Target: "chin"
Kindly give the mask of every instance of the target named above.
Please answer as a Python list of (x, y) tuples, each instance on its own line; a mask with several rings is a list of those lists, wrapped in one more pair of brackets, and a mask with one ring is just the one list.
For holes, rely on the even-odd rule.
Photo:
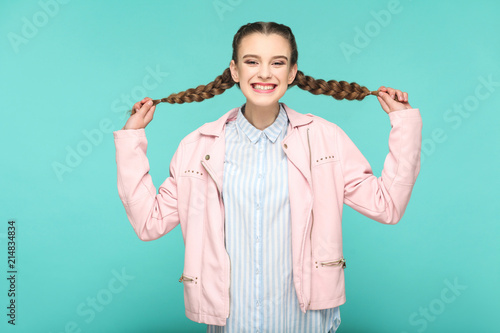
[(279, 102), (279, 98), (274, 97), (272, 98), (248, 98), (247, 96), (247, 103), (255, 106), (262, 107), (266, 107), (274, 105), (278, 103)]

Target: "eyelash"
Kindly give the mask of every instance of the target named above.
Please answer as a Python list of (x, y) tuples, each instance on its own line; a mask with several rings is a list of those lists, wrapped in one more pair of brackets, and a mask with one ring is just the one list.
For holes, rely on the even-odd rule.
[[(245, 61), (246, 64), (251, 64), (249, 65), (253, 64), (255, 64), (258, 62), (254, 61), (248, 60), (250, 61)], [(280, 65), (285, 65), (285, 63), (283, 62), (276, 62), (273, 64)]]

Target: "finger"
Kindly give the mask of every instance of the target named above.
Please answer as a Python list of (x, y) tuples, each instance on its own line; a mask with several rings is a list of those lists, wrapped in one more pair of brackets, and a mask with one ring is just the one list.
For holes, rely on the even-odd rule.
[(403, 92), (399, 90), (396, 90), (396, 92), (398, 99), (399, 102), (404, 102), (404, 99)]
[(388, 113), (390, 109), (386, 102), (382, 96), (388, 96), (382, 92), (383, 93), (379, 93), (379, 97), (378, 95), (377, 98), (379, 101), (381, 105), (381, 106), (386, 113)]
[(398, 100), (397, 99), (395, 92), (395, 89), (388, 87), (386, 87), (384, 92), (392, 99), (394, 100)]
[(396, 108), (394, 107), (398, 104), (390, 94), (382, 92), (382, 93), (378, 95), (382, 98), (382, 103), (381, 101), (382, 106), (387, 113), (391, 112), (389, 111), (391, 110)]
[(386, 93), (380, 93), (381, 96), (385, 102), (387, 106), (387, 110), (383, 109), (388, 113), (394, 111), (406, 109), (408, 108), (405, 105), (405, 104), (395, 101), (391, 96)]
[(147, 98), (146, 98), (142, 99), (142, 100), (135, 103), (132, 108), (136, 111), (138, 111), (141, 107), (146, 101)]
[(393, 98), (394, 98), (394, 95), (391, 94), (394, 92), (394, 89), (390, 87), (386, 87), (385, 90), (386, 93)]
[(391, 98), (398, 101), (402, 101), (402, 99), (399, 99), (396, 94), (395, 92), (396, 90), (392, 88), (383, 86), (381, 86), (378, 90), (378, 91), (382, 91), (388, 93)]
[(387, 87), (387, 91), (386, 91), (392, 99), (394, 99), (396, 95), (396, 92), (394, 88)]
[(405, 91), (403, 94), (404, 100), (404, 102), (408, 102), (408, 95)]
[(149, 100), (153, 100), (149, 97), (146, 97), (144, 98), (140, 101), (135, 104), (134, 103), (134, 107), (136, 105), (138, 106), (138, 110), (143, 105)]
[(153, 103), (151, 100), (149, 100), (145, 102), (139, 110), (138, 113), (140, 113), (142, 117), (146, 117), (145, 116), (149, 110)]
[(153, 105), (147, 112), (147, 113), (144, 118), (144, 121), (146, 124), (150, 122), (153, 118), (156, 107), (156, 105)]
[(136, 102), (133, 106), (133, 110), (134, 108), (137, 112), (148, 100), (148, 99), (152, 99), (148, 97), (146, 97), (144, 98), (140, 101)]
[(136, 102), (133, 106), (132, 109), (133, 109), (137, 112), (141, 107), (143, 105), (143, 101), (138, 101), (140, 102)]

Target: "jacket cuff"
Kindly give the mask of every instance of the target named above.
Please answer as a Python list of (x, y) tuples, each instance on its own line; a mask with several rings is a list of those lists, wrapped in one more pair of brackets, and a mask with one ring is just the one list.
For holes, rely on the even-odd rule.
[(146, 136), (144, 127), (140, 129), (131, 129), (114, 131), (113, 134), (115, 139), (133, 138), (140, 137), (144, 137)]
[(417, 117), (417, 118), (421, 117), (420, 113), (418, 108), (414, 108), (410, 109), (407, 109), (395, 111), (393, 111), (388, 114), (392, 121), (392, 118), (412, 118)]
[(412, 109), (407, 109), (395, 111), (393, 111), (388, 114), (390, 119), (391, 127), (402, 122), (418, 123), (422, 123), (422, 121), (420, 113), (418, 108), (414, 108)]

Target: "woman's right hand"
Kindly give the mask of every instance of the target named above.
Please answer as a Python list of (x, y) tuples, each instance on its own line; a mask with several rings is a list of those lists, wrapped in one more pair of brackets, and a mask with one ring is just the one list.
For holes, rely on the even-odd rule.
[(154, 112), (157, 105), (153, 105), (152, 99), (146, 96), (144, 99), (134, 104), (133, 109), (135, 113), (131, 115), (122, 129), (139, 129), (144, 128), (150, 123), (153, 118)]

